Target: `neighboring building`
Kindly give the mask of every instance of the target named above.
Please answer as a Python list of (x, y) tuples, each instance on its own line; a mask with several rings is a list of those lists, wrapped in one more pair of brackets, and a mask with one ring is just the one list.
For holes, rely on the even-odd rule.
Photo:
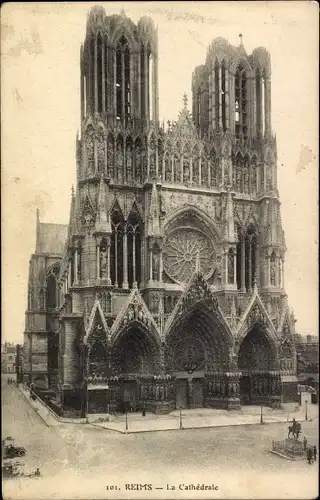
[(6, 342), (5, 343), (1, 345), (1, 369), (2, 373), (14, 374), (16, 370), (16, 346), (14, 343)]
[(236, 48), (220, 37), (212, 42), (207, 53), (205, 64), (195, 69), (192, 80), (193, 116), (189, 113), (186, 97), (177, 121), (160, 127), (158, 111), (158, 50), (157, 31), (149, 18), (142, 17), (136, 25), (123, 14), (107, 16), (102, 7), (93, 7), (88, 17), (86, 39), (80, 53), (81, 83), (81, 136), (77, 138), (77, 188), (72, 194), (69, 227), (37, 223), (37, 249), (30, 262), (29, 303), (26, 315), (24, 378), (39, 387), (55, 389), (64, 413), (103, 412), (145, 407), (155, 411), (168, 411), (176, 407), (238, 407), (241, 403), (268, 404), (296, 400), (297, 394), (295, 320), (289, 309), (284, 284), (285, 243), (277, 184), (277, 155), (276, 140), (271, 128), (271, 58), (265, 48), (257, 48), (248, 56), (242, 43)]
[(296, 335), (295, 337), (297, 356), (297, 363), (298, 379), (300, 384), (304, 384), (313, 387), (319, 393), (319, 339), (317, 336), (307, 335)]
[(58, 344), (59, 318), (57, 286), (57, 280), (60, 270), (60, 264), (67, 234), (67, 225), (41, 223), (39, 217), (39, 211), (37, 211), (36, 244), (35, 252), (31, 257), (29, 264), (28, 297), (28, 307), (26, 313), (24, 339), (24, 349), (23, 364), (24, 382), (34, 381), (40, 387), (44, 388), (52, 385), (57, 386), (57, 365), (55, 351)]
[(23, 381), (23, 346), (19, 344), (17, 344), (16, 349), (16, 364), (15, 369), (16, 369), (17, 383), (22, 383)]

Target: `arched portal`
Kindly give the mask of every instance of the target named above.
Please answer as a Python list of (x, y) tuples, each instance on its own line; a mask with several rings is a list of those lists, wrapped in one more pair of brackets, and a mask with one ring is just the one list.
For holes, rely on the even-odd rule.
[[(176, 391), (176, 407), (195, 407), (212, 406), (211, 402), (205, 400), (209, 397), (206, 386), (206, 378), (208, 374), (220, 374), (222, 378), (224, 373), (228, 372), (229, 364), (229, 356), (231, 345), (231, 337), (222, 324), (215, 313), (201, 303), (197, 303), (172, 327), (167, 340), (167, 354), (166, 359), (167, 371), (177, 378)], [(223, 399), (225, 395), (221, 391), (216, 399)]]
[(272, 339), (269, 338), (264, 328), (260, 324), (255, 324), (242, 341), (238, 354), (238, 368), (241, 373), (240, 384), (240, 397), (243, 404), (258, 404), (270, 402), (270, 398), (277, 395), (278, 389), (278, 378), (277, 374), (278, 366), (276, 347)]
[(147, 379), (151, 380), (159, 372), (160, 348), (157, 340), (138, 323), (133, 322), (117, 337), (113, 349), (114, 369), (119, 374), (120, 382), (120, 411), (142, 408), (140, 389), (141, 381)]

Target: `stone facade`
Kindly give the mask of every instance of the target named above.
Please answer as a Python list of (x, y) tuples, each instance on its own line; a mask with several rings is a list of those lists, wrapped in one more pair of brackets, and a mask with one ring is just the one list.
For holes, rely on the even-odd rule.
[[(38, 307), (36, 314), (37, 326), (32, 334), (26, 329), (25, 353), (30, 352), (24, 368), (26, 379), (35, 380), (35, 371), (30, 360), (37, 357), (48, 387), (55, 387), (63, 411), (81, 414), (143, 408), (164, 413), (176, 407), (236, 407), (243, 403), (269, 404), (296, 399), (295, 318), (288, 306), (284, 285), (285, 244), (277, 185), (277, 158), (276, 141), (271, 129), (271, 82), (270, 57), (265, 49), (257, 48), (248, 56), (243, 46), (232, 47), (223, 39), (216, 39), (209, 49), (205, 65), (196, 68), (192, 80), (193, 100), (191, 116), (185, 96), (177, 121), (160, 125), (158, 113), (158, 53), (157, 32), (151, 20), (143, 17), (136, 25), (125, 16), (106, 16), (102, 7), (94, 7), (88, 15), (86, 39), (80, 53), (81, 133), (77, 140), (77, 192), (72, 191), (70, 215), (63, 255), (34, 256), (32, 280), (38, 293), (47, 289), (49, 275), (57, 290), (56, 307), (49, 311)], [(58, 369), (58, 376), (50, 382), (48, 358)], [(57, 333), (49, 347), (49, 330)]]

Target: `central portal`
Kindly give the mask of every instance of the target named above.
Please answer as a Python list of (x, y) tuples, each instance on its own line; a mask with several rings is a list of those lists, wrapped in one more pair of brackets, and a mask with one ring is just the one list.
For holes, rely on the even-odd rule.
[(122, 401), (123, 411), (135, 411), (137, 406), (137, 385), (136, 381), (124, 381), (122, 387)]

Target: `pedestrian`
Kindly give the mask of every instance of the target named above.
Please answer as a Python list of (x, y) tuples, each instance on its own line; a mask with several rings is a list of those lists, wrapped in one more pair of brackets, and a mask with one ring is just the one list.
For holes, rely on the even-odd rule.
[(305, 452), (307, 448), (307, 438), (304, 436), (303, 442), (304, 448)]
[(308, 447), (307, 450), (307, 456), (308, 464), (312, 464), (313, 456), (314, 456), (313, 451), (311, 447)]
[(37, 468), (34, 475), (37, 477), (40, 477), (40, 473), (39, 468)]
[(145, 407), (143, 407), (142, 412), (142, 416), (145, 417), (146, 413)]
[(315, 444), (313, 450), (314, 461), (316, 461), (317, 457), (317, 448)]

